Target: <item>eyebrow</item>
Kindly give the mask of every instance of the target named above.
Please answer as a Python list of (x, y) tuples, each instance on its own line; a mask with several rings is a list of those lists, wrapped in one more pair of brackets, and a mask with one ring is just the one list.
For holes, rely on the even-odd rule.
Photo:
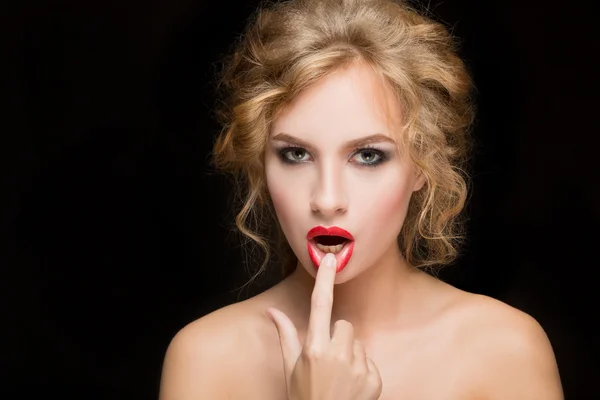
[[(344, 146), (346, 148), (355, 148), (364, 146), (369, 144), (383, 142), (388, 142), (394, 144), (396, 143), (392, 138), (380, 133), (375, 134), (359, 138), (346, 142)], [(308, 143), (300, 139), (288, 134), (284, 133), (280, 133), (272, 137), (272, 140), (284, 141), (294, 145), (308, 149), (313, 151), (313, 147)]]

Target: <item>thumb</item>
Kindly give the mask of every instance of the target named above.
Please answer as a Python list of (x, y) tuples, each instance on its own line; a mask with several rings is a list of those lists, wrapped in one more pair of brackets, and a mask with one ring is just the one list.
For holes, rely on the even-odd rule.
[(279, 310), (274, 308), (267, 308), (267, 314), (273, 322), (278, 332), (282, 354), (286, 379), (289, 383), (289, 379), (295, 367), (297, 361), (301, 353), (302, 349), (296, 328), (286, 314)]

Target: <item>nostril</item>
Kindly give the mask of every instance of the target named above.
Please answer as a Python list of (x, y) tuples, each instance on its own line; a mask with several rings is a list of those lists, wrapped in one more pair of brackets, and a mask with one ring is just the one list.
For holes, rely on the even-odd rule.
[(339, 236), (331, 235), (326, 235), (328, 236), (322, 235), (324, 236), (317, 236), (315, 237), (315, 241), (320, 244), (326, 246), (334, 246), (340, 244), (342, 244), (348, 241), (348, 239)]

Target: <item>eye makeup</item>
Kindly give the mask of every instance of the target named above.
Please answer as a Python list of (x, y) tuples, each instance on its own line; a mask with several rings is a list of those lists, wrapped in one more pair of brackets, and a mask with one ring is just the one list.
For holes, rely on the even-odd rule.
[[(373, 145), (367, 145), (355, 150), (350, 157), (350, 162), (361, 167), (367, 167), (374, 168), (386, 162), (390, 158), (387, 152)], [(313, 161), (309, 152), (305, 148), (297, 146), (287, 146), (276, 149), (279, 158), (284, 164), (295, 165)]]

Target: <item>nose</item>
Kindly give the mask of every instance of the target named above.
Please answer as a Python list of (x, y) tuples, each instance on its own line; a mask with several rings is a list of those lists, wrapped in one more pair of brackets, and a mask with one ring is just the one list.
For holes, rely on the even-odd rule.
[(310, 203), (311, 210), (316, 213), (328, 218), (336, 215), (345, 213), (347, 211), (348, 203), (347, 193), (344, 187), (343, 177), (339, 170), (336, 171), (332, 166), (324, 166), (319, 172), (314, 188)]

